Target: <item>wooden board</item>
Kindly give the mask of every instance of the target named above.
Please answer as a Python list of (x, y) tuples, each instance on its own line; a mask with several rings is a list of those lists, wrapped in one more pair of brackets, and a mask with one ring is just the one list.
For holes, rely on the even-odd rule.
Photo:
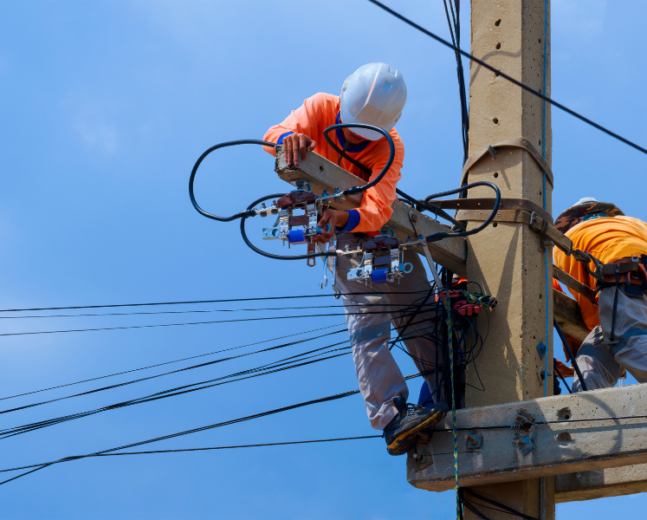
[[(317, 154), (309, 153), (305, 160), (300, 161), (298, 168), (291, 168), (287, 166), (281, 147), (276, 156), (276, 171), (281, 179), (294, 185), (297, 180), (306, 180), (310, 185), (313, 192), (320, 195), (326, 190), (331, 195), (337, 187), (341, 191), (352, 187), (366, 184), (363, 180)], [(387, 225), (393, 228), (396, 237), (404, 242), (410, 235), (413, 240), (417, 240), (408, 215), (412, 212), (416, 215), (418, 228), (425, 237), (435, 233), (449, 231), (449, 227), (440, 223), (412, 208), (407, 204), (397, 200), (393, 204), (393, 214)], [(461, 276), (465, 276), (466, 248), (465, 238), (448, 238), (430, 245), (430, 249), (433, 259)], [(355, 196), (332, 204), (334, 208), (342, 210), (356, 209), (362, 201), (360, 197)]]

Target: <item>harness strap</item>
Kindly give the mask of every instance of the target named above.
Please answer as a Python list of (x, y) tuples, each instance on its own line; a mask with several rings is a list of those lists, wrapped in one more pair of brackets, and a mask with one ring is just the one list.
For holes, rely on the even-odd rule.
[(593, 305), (598, 306), (598, 302), (596, 298), (597, 291), (585, 284), (579, 281), (558, 267), (553, 264), (553, 277), (571, 289), (588, 299)]

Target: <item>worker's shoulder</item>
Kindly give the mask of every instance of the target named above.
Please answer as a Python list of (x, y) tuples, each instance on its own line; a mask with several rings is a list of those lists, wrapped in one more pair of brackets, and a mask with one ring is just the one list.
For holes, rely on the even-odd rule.
[(310, 103), (318, 106), (327, 107), (334, 107), (339, 104), (339, 96), (334, 95), (329, 93), (319, 92), (308, 98), (306, 101)]
[(622, 216), (618, 216), (614, 218), (616, 219), (645, 228), (647, 228), (647, 223), (644, 221), (635, 217), (633, 217), (624, 215)]
[[(404, 145), (402, 140), (399, 134), (395, 128), (392, 128), (388, 133), (393, 141), (396, 155), (404, 155)], [(388, 153), (389, 149), (389, 145), (387, 139), (381, 139), (375, 144), (374, 150), (381, 153), (383, 152)]]

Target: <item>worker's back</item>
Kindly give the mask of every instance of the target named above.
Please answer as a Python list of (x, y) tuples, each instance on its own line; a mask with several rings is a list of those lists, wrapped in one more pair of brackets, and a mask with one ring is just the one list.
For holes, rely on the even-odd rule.
[[(621, 216), (606, 218), (596, 218), (582, 222), (569, 230), (566, 234), (573, 242), (573, 248), (590, 253), (604, 264), (613, 262), (634, 255), (647, 254), (647, 223), (633, 217)], [(579, 262), (572, 256), (568, 256), (560, 250), (555, 247), (554, 260), (555, 265), (583, 283), (595, 288), (595, 279), (587, 272), (583, 263)], [(578, 293), (571, 291), (579, 303), (585, 323), (591, 331), (599, 323), (598, 308)]]

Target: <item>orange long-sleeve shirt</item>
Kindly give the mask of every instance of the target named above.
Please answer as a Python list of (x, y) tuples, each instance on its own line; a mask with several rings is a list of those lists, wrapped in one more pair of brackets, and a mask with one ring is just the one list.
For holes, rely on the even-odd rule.
[[(318, 93), (304, 101), (303, 105), (293, 112), (281, 123), (270, 128), (264, 136), (265, 141), (281, 143), (284, 136), (291, 133), (303, 133), (315, 141), (316, 145), (314, 152), (333, 162), (338, 163), (340, 155), (324, 140), (323, 132), (327, 127), (339, 123), (340, 102), (339, 96), (323, 93)], [(389, 219), (393, 212), (391, 207), (396, 198), (396, 185), (400, 178), (404, 155), (404, 146), (395, 128), (389, 131), (395, 146), (395, 156), (391, 167), (379, 183), (365, 192), (360, 207), (356, 210), (351, 210), (349, 221), (343, 231), (361, 232), (366, 233), (378, 231)], [(389, 145), (385, 138), (375, 141), (368, 141), (355, 145), (351, 145), (346, 148), (347, 155), (371, 169), (370, 179), (356, 166), (344, 159), (339, 163), (341, 167), (366, 181), (372, 180), (381, 172), (389, 157)], [(330, 131), (329, 136), (340, 149), (344, 149), (344, 138), (341, 131)], [(267, 152), (274, 154), (274, 148), (264, 147)]]
[[(638, 254), (647, 254), (647, 223), (635, 218), (623, 216), (608, 218), (598, 218), (583, 222), (570, 229), (566, 234), (573, 242), (573, 248), (590, 253), (604, 264), (613, 262), (623, 258)], [(554, 264), (581, 282), (595, 288), (596, 281), (585, 269), (584, 264), (575, 260), (572, 255), (568, 256), (556, 247), (553, 256)], [(569, 289), (579, 304), (586, 326), (591, 330), (600, 323), (598, 313), (598, 308), (578, 293)]]

